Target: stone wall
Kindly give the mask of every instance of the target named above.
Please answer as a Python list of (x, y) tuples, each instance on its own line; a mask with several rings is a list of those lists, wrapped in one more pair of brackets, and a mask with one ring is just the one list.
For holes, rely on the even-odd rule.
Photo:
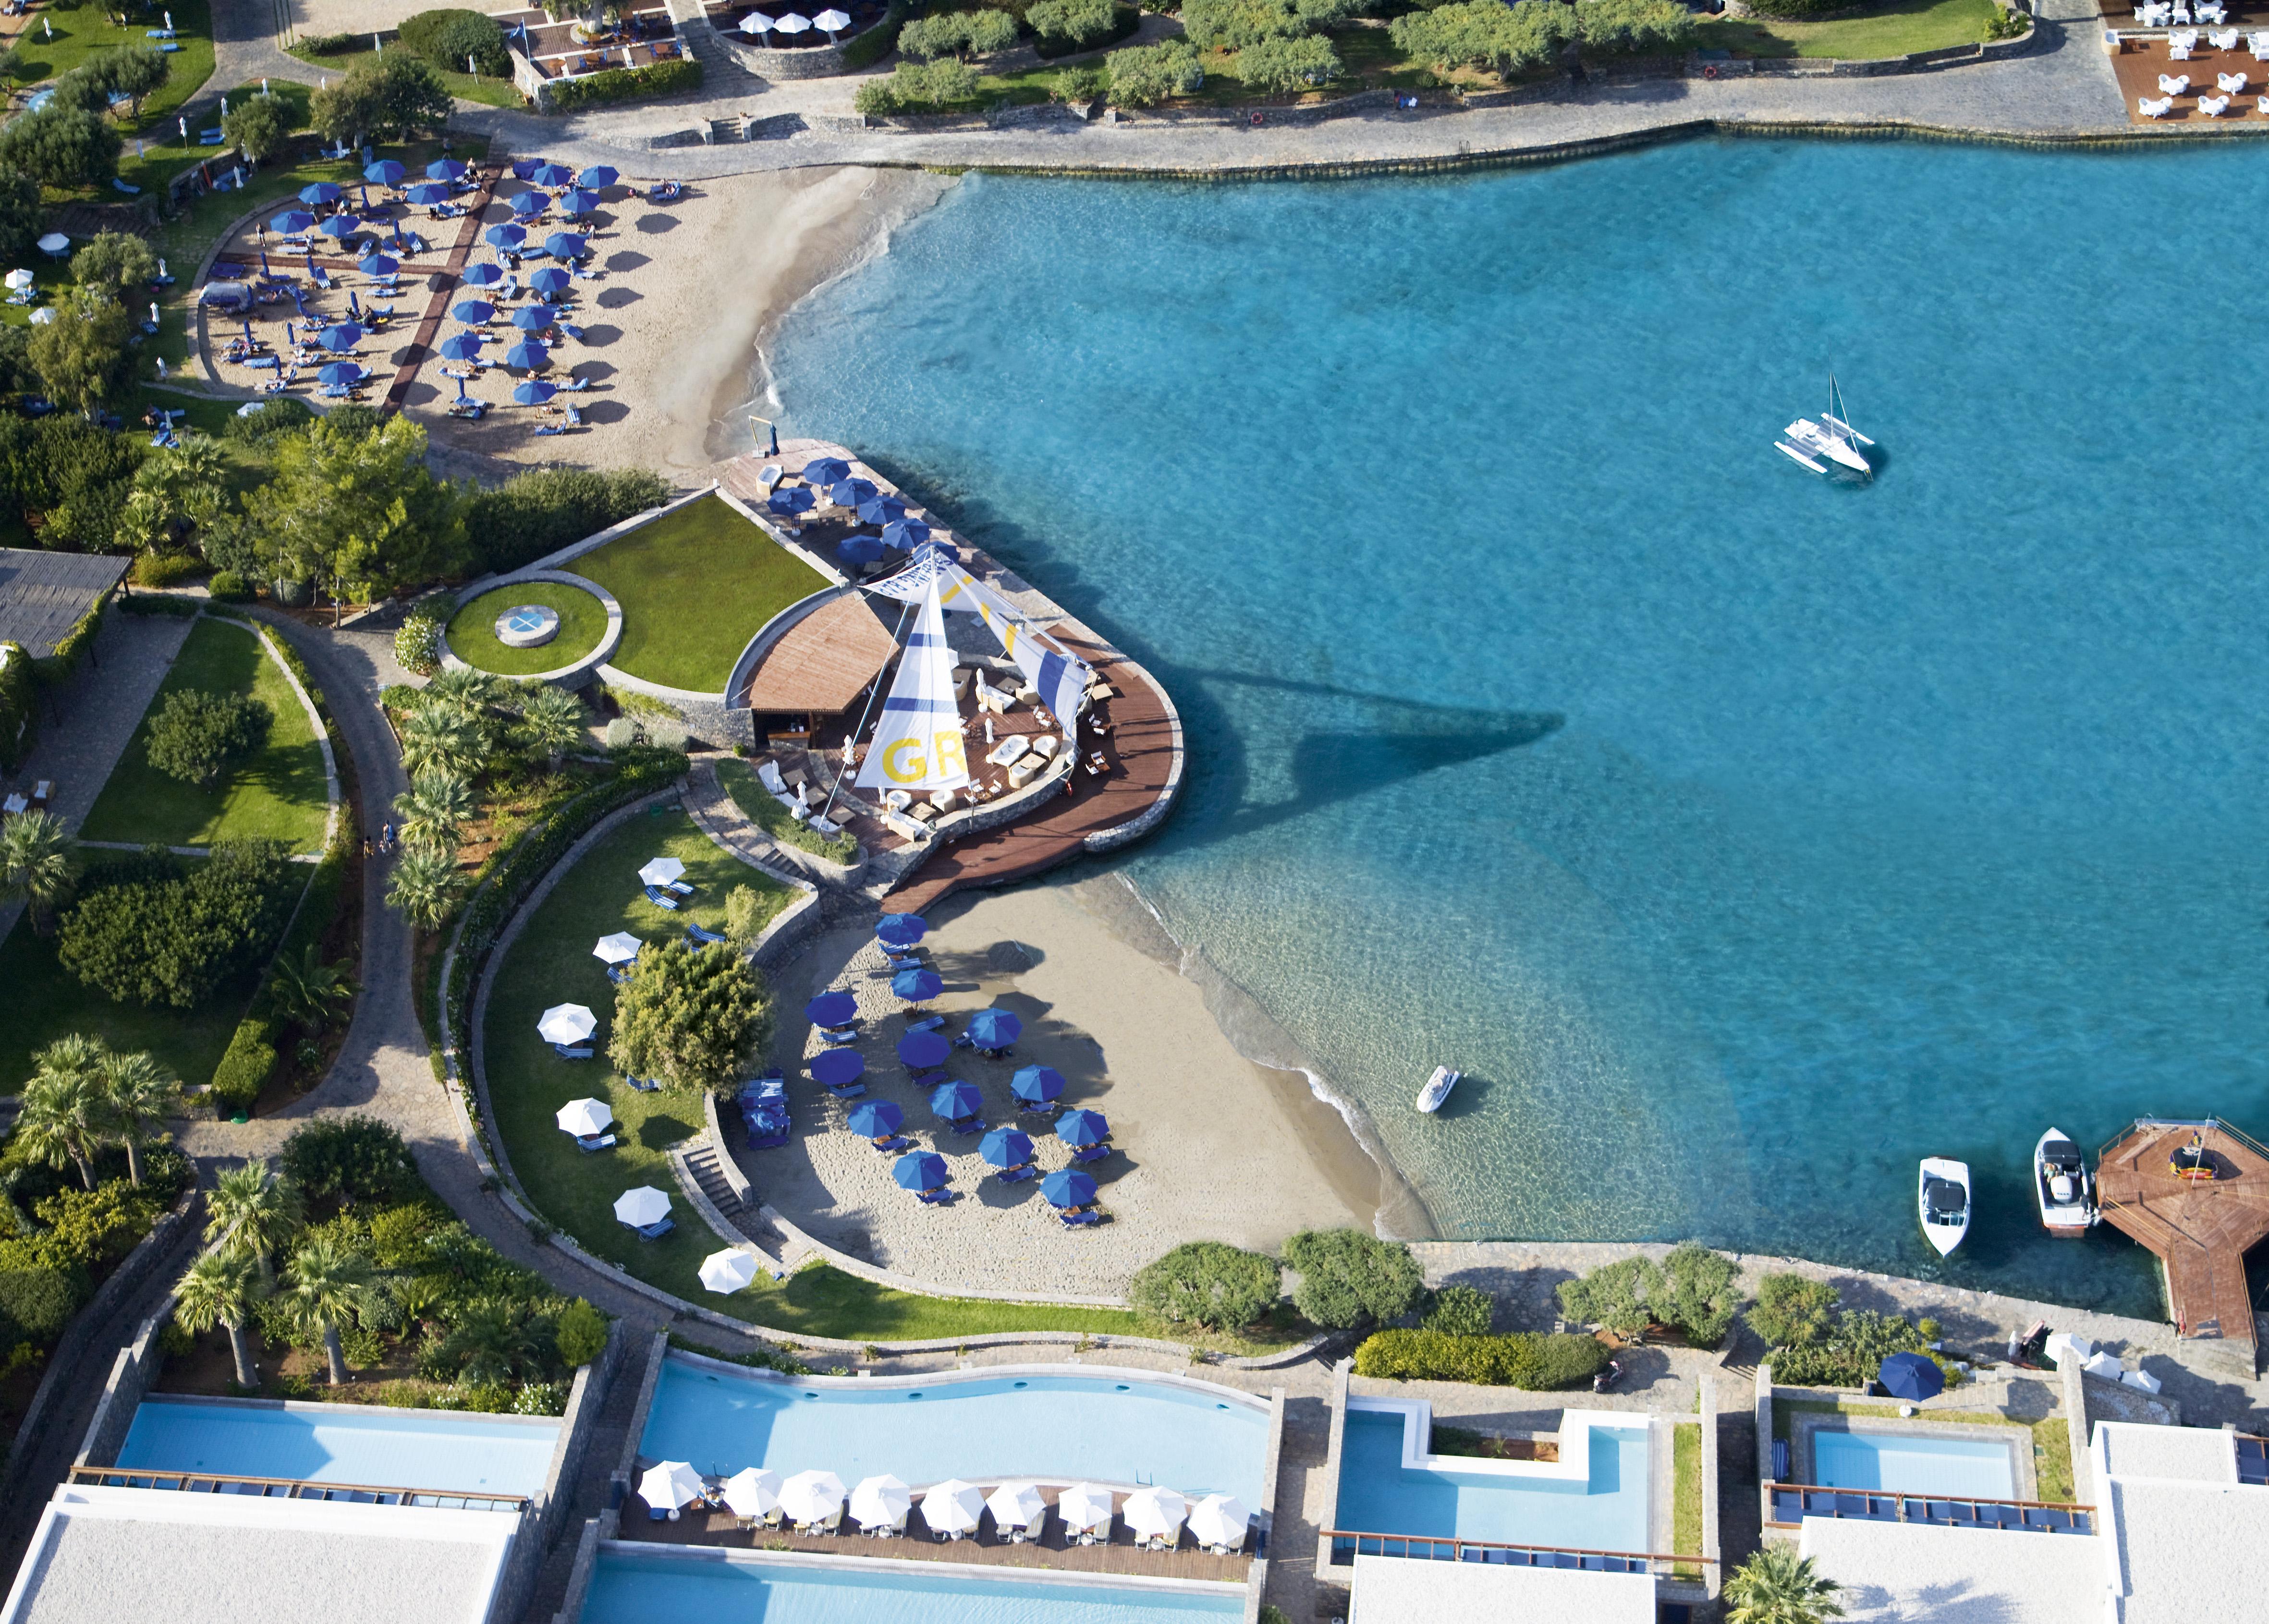
[(531, 1502), (518, 1513), (519, 1527), (494, 1587), (485, 1624), (514, 1624), (522, 1616), (530, 1599), (545, 1551), (542, 1510)]
[(573, 1497), (573, 1484), (580, 1472), (611, 1384), (635, 1333), (626, 1323), (619, 1320), (613, 1325), (599, 1357), (577, 1371), (543, 1488), (536, 1503), (542, 1521), (540, 1544), (547, 1549), (558, 1538)]
[(170, 1296), (154, 1314), (144, 1323), (134, 1341), (119, 1353), (74, 1465), (104, 1467), (115, 1465), (139, 1404), (161, 1369), (166, 1357), (159, 1338), (173, 1312), (174, 1300)]
[(713, 30), (715, 38), (727, 54), (749, 72), (766, 80), (783, 81), (839, 76), (853, 70), (844, 59), (844, 45), (822, 45), (793, 49), (772, 48), (748, 41), (748, 37)]

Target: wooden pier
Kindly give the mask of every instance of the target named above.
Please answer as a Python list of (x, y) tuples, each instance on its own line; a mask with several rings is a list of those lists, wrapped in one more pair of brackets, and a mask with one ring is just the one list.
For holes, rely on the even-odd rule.
[(2158, 1255), (2163, 1266), (2170, 1310), (2180, 1335), (2190, 1341), (2223, 1341), (2251, 1378), (2258, 1356), (2255, 1325), (2246, 1275), (2245, 1253), (2269, 1236), (2269, 1148), (2216, 1120), (2177, 1121), (2141, 1118), (2098, 1153), (2097, 1191), (2102, 1217)]

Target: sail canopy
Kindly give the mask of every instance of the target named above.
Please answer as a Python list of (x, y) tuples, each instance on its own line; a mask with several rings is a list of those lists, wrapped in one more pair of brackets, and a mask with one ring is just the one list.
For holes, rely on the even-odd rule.
[(855, 782), (862, 788), (919, 791), (965, 787), (970, 780), (954, 688), (955, 660), (946, 640), (938, 584), (934, 578), (918, 599), (914, 627), (876, 723), (874, 739)]

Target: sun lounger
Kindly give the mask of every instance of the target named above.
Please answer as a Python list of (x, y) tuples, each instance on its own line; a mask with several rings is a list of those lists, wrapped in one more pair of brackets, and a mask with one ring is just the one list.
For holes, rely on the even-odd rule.
[(912, 1141), (901, 1135), (895, 1135), (874, 1141), (874, 1147), (878, 1154), (895, 1155), (910, 1148)]
[(945, 1023), (945, 1017), (942, 1015), (932, 1015), (917, 1021), (909, 1021), (906, 1027), (907, 1031), (941, 1030)]
[(688, 922), (686, 930), (689, 939), (699, 945), (713, 945), (726, 942), (728, 939), (721, 934), (709, 931), (692, 922)]
[[(1107, 1156), (1113, 1148), (1106, 1143), (1077, 1148), (1071, 1153), (1073, 1162), (1083, 1163), (1100, 1160)], [(1047, 1106), (1038, 1108), (1045, 1111), (1053, 1108)]]
[(861, 1081), (854, 1081), (847, 1084), (831, 1085), (829, 1091), (839, 1100), (848, 1100), (861, 1096), (866, 1091), (866, 1085)]
[(643, 1240), (656, 1240), (673, 1231), (675, 1227), (673, 1219), (665, 1217), (652, 1224), (638, 1228), (636, 1231)]
[(606, 974), (611, 985), (620, 987), (626, 980), (629, 975), (626, 967), (620, 965), (609, 965), (606, 969)]
[(950, 1188), (942, 1187), (938, 1189), (917, 1192), (917, 1200), (924, 1204), (950, 1204), (952, 1193)]
[[(651, 885), (645, 887), (645, 894), (647, 899), (655, 905), (668, 911), (676, 912), (680, 904), (675, 897)], [(556, 429), (550, 432), (563, 432)], [(539, 428), (538, 432), (546, 432)]]
[(2228, 109), (2232, 98), (2226, 94), (2214, 97), (2200, 96), (2197, 104), (2200, 113), (2209, 118), (2218, 117)]
[(595, 1049), (589, 1045), (573, 1046), (555, 1044), (553, 1047), (560, 1058), (572, 1060), (593, 1059)]
[(1037, 1176), (1037, 1169), (1033, 1164), (1028, 1163), (1020, 1167), (996, 1170), (992, 1176), (998, 1183), (1011, 1184), (1027, 1181)]
[(690, 897), (693, 895), (696, 888), (691, 884), (681, 880), (669, 882), (665, 889), (681, 897)]
[(632, 1076), (626, 1076), (624, 1080), (625, 1084), (636, 1091), (659, 1091), (661, 1086), (657, 1079), (642, 1079)]
[(1068, 1228), (1094, 1226), (1102, 1223), (1102, 1215), (1098, 1211), (1090, 1210), (1077, 1213), (1061, 1213), (1058, 1214), (1063, 1226)]
[(617, 1142), (616, 1136), (611, 1133), (595, 1136), (577, 1136), (575, 1142), (580, 1151), (588, 1155), (614, 1148)]

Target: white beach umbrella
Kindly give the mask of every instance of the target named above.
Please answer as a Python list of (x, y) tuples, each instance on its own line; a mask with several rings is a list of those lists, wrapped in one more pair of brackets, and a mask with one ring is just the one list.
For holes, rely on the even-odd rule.
[(654, 1187), (649, 1185), (635, 1187), (624, 1192), (613, 1204), (613, 1209), (619, 1221), (634, 1227), (642, 1228), (658, 1222), (669, 1214), (670, 1205), (669, 1195)]
[(814, 25), (828, 33), (832, 44), (835, 33), (849, 26), (852, 20), (847, 14), (831, 9), (819, 13), (813, 19)]
[(547, 1008), (539, 1018), (538, 1033), (547, 1042), (558, 1045), (575, 1045), (589, 1037), (595, 1030), (596, 1018), (588, 1008), (573, 1004), (565, 1004)]
[(63, 233), (52, 233), (39, 238), (37, 245), (41, 251), (52, 255), (59, 255), (69, 247), (70, 238)]
[(766, 1517), (779, 1507), (782, 1480), (777, 1472), (748, 1466), (723, 1483), (722, 1495), (727, 1504), (737, 1516), (753, 1518)]
[(1121, 1512), (1129, 1528), (1140, 1538), (1170, 1535), (1179, 1529), (1186, 1512), (1185, 1497), (1170, 1488), (1154, 1486), (1141, 1488), (1128, 1496)]
[(778, 31), (794, 36), (810, 30), (812, 25), (810, 20), (800, 14), (790, 12), (776, 19), (775, 26)]
[(709, 1255), (699, 1266), (698, 1276), (705, 1288), (713, 1293), (730, 1294), (745, 1288), (754, 1278), (757, 1271), (756, 1260), (746, 1252), (736, 1249), (726, 1249)]
[(1241, 1546), (1247, 1532), (1248, 1513), (1234, 1496), (1217, 1494), (1206, 1496), (1189, 1510), (1187, 1521), (1192, 1533), (1206, 1546)]
[(666, 885), (679, 879), (684, 872), (684, 867), (681, 860), (668, 857), (659, 857), (644, 865), (639, 871), (639, 877), (643, 883), (658, 887)]
[(836, 1513), (846, 1495), (840, 1480), (831, 1472), (809, 1469), (789, 1477), (780, 1489), (780, 1502), (784, 1512), (796, 1523), (824, 1522)]
[(913, 1501), (907, 1486), (893, 1475), (883, 1474), (863, 1479), (853, 1490), (850, 1498), (850, 1514), (865, 1529), (896, 1527), (905, 1518)]
[(925, 1522), (932, 1532), (942, 1533), (972, 1533), (978, 1528), (984, 1501), (981, 1492), (972, 1485), (954, 1478), (935, 1485), (925, 1492), (921, 1502)]
[(613, 1120), (610, 1107), (604, 1102), (593, 1098), (571, 1101), (556, 1113), (555, 1119), (561, 1129), (578, 1137), (587, 1137), (602, 1133)]
[(759, 36), (770, 31), (775, 25), (773, 18), (760, 12), (751, 12), (743, 18), (740, 27), (743, 33)]
[(1113, 1517), (1113, 1497), (1109, 1490), (1092, 1483), (1082, 1483), (1064, 1492), (1057, 1502), (1057, 1510), (1068, 1527), (1075, 1530), (1091, 1530), (1107, 1528)]
[(987, 1501), (987, 1506), (993, 1512), (997, 1527), (1027, 1527), (1045, 1515), (1046, 1504), (1036, 1486), (1027, 1483), (1002, 1483)]
[(626, 963), (635, 959), (642, 945), (641, 940), (625, 931), (601, 938), (595, 946), (594, 956), (610, 964)]
[(56, 312), (53, 306), (42, 306), (33, 310), (30, 315), (29, 321), (33, 325), (44, 325), (52, 324), (56, 319)]
[(19, 269), (10, 270), (5, 278), (5, 285), (12, 291), (22, 291), (34, 285), (35, 274), (26, 269)]
[(651, 1506), (676, 1510), (702, 1497), (704, 1487), (700, 1475), (686, 1462), (663, 1461), (648, 1469), (640, 1478), (639, 1494)]

